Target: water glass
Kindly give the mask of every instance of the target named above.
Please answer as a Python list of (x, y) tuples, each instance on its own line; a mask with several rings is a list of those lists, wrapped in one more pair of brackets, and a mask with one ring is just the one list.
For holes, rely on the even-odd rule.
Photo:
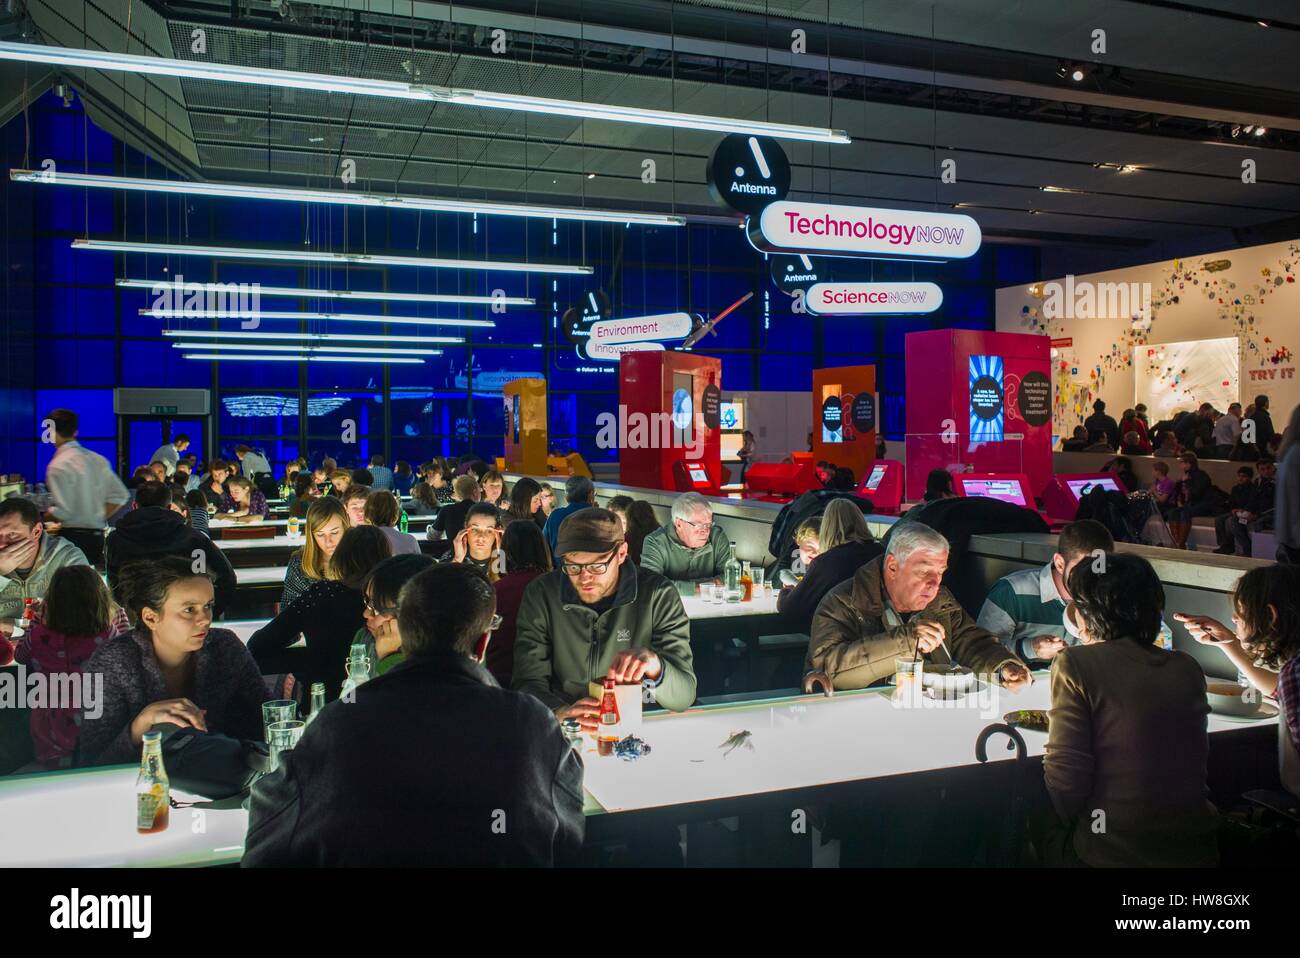
[(298, 720), (276, 722), (268, 726), (267, 731), (268, 743), (270, 747), (270, 770), (276, 770), (280, 764), (280, 755), (296, 747), (306, 726), (306, 722)]
[(270, 744), (270, 729), (272, 725), (297, 719), (297, 704), (294, 700), (271, 700), (263, 703), (262, 708), (265, 735), (267, 743)]
[(751, 572), (755, 598), (766, 595), (764, 590), (765, 584), (765, 575), (764, 568), (757, 564), (752, 567)]

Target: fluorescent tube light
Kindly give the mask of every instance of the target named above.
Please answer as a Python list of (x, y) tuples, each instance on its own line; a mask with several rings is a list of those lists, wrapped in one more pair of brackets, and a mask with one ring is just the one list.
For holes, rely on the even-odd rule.
[[(436, 294), (416, 293), (397, 293), (377, 291), (316, 289), (264, 286), (259, 284), (256, 289), (263, 296), (320, 299), (344, 299), (409, 302), (471, 304), (484, 305), (536, 305), (536, 300), (529, 297), (506, 297), (494, 298), (489, 295)], [(183, 291), (198, 290), (205, 292), (221, 293), (228, 291), (227, 284), (210, 283), (200, 284), (185, 283), (179, 284), (171, 280), (117, 279), (116, 286), (126, 288), (156, 289), (164, 286)]]
[(272, 352), (338, 353), (393, 356), (442, 355), (441, 350), (419, 348), (402, 350), (353, 346), (319, 346), (307, 344), (287, 345), (280, 344), (250, 343), (245, 344), (229, 343), (182, 342), (173, 344), (174, 349), (205, 350), (258, 350)]
[(127, 54), (105, 51), (0, 41), (0, 59), (106, 71), (123, 71), (134, 74), (158, 75), (343, 94), (441, 102), (471, 106), (688, 129), (770, 136), (775, 138), (831, 143), (852, 142), (844, 131), (830, 129), (585, 102), (345, 76)]
[[(371, 362), (389, 364), (423, 364), (423, 359), (376, 356), (332, 356), (310, 355), (289, 356), (269, 354), (238, 354), (184, 353), (181, 358), (189, 360), (214, 361), (305, 362)], [(217, 347), (208, 346), (209, 349)]]
[(458, 344), (466, 342), (463, 337), (421, 336), (374, 336), (362, 334), (349, 334), (289, 332), (278, 333), (272, 332), (201, 330), (195, 331), (165, 330), (163, 336), (171, 338), (232, 338), (246, 340), (302, 340), (357, 341), (383, 343)]
[(373, 324), (453, 326), (481, 328), (495, 328), (495, 323), (485, 320), (465, 320), (445, 318), (391, 317), (382, 315), (306, 312), (280, 312), (266, 311), (250, 312), (211, 310), (162, 310), (140, 309), (139, 315), (166, 320), (189, 319), (218, 319), (301, 320), (346, 321)]
[(66, 186), (265, 200), (392, 208), (412, 210), (544, 218), (564, 220), (661, 226), (681, 226), (686, 222), (684, 217), (659, 214), (556, 206), (542, 206), (338, 190), (305, 189), (237, 184), (137, 178), (107, 175), (10, 169), (10, 177), (12, 181)]
[(71, 246), (75, 249), (98, 251), (128, 252), (172, 256), (201, 256), (297, 262), (320, 262), (490, 271), (590, 275), (595, 271), (591, 267), (556, 264), (532, 264), (528, 263), (413, 257), (397, 255), (342, 253), (302, 249), (291, 250), (239, 247), (228, 247), (90, 239), (74, 239)]

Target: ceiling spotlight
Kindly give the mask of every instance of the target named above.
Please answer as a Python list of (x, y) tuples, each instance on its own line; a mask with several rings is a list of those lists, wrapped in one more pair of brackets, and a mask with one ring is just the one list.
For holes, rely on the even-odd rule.
[(589, 172), (585, 177), (589, 180), (596, 178), (597, 173), (593, 172)]
[(1076, 65), (1070, 70), (1070, 79), (1077, 83), (1082, 81), (1087, 74), (1085, 69), (1082, 66)]
[(1126, 164), (1117, 169), (1120, 174), (1126, 174), (1138, 171), (1140, 167), (1134, 165)]
[(1272, 25), (1266, 20), (1260, 19), (1256, 21), (1258, 25), (1265, 28), (1268, 28)]
[(1249, 124), (1244, 127), (1244, 132), (1249, 135), (1254, 129), (1254, 124)]
[(1242, 131), (1241, 125), (1235, 125), (1231, 128), (1230, 133), (1231, 137), (1235, 139), (1239, 137)]
[(1254, 134), (1257, 138), (1265, 135), (1267, 131), (1266, 127), (1261, 126), (1257, 126), (1254, 131)]

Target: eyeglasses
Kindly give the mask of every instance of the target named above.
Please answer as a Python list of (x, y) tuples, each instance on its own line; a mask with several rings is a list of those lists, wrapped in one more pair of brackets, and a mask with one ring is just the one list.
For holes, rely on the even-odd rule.
[(610, 552), (606, 559), (588, 563), (564, 563), (559, 567), (567, 576), (579, 576), (585, 569), (596, 575), (604, 574), (612, 563), (615, 550)]
[(396, 616), (398, 612), (398, 608), (378, 608), (372, 604), (372, 600), (367, 600), (365, 606), (365, 611), (372, 616)]
[(707, 522), (696, 522), (686, 519), (680, 519), (679, 521), (698, 529), (702, 529), (706, 531), (711, 531), (713, 524), (712, 518)]

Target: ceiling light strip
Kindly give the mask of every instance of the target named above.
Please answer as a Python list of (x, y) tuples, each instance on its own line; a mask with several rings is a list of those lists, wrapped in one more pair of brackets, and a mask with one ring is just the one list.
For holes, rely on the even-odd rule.
[(544, 218), (576, 221), (655, 226), (683, 226), (685, 217), (658, 214), (555, 206), (541, 206), (431, 198), (419, 196), (217, 183), (151, 179), (105, 175), (10, 169), (10, 177), (13, 181), (41, 184), (247, 199), (391, 208), (410, 210)]
[(244, 340), (295, 340), (314, 341), (318, 340), (341, 341), (358, 341), (380, 343), (461, 344), (465, 342), (464, 337), (422, 336), (376, 336), (361, 334), (348, 334), (293, 332), (269, 332), (202, 330), (193, 331), (175, 330), (164, 330), (162, 336), (170, 338), (232, 338)]
[[(289, 287), (271, 287), (258, 284), (257, 291), (261, 296), (318, 299), (347, 299), (404, 302), (447, 303), (477, 305), (536, 305), (536, 300), (529, 297), (494, 297), (490, 295), (403, 293), (357, 290), (312, 289)], [(167, 288), (184, 292), (229, 293), (229, 284), (209, 283), (177, 283), (171, 280), (117, 279), (116, 286), (124, 288), (147, 289), (160, 292)]]
[(384, 315), (331, 313), (222, 310), (218, 309), (183, 310), (161, 310), (141, 309), (138, 313), (142, 316), (167, 320), (198, 319), (229, 319), (346, 321), (373, 324), (451, 326), (481, 328), (495, 328), (495, 322), (484, 320), (464, 320), (447, 318), (393, 317)]
[(71, 244), (74, 249), (174, 256), (193, 256), (224, 257), (234, 259), (273, 260), (281, 262), (320, 262), (348, 264), (402, 266), (406, 267), (581, 275), (591, 275), (594, 271), (592, 267), (557, 264), (539, 264), (527, 263), (345, 253), (298, 249), (293, 250), (211, 246), (90, 239), (74, 239)]
[(116, 71), (334, 93), (450, 103), (460, 105), (688, 129), (770, 136), (775, 138), (828, 143), (849, 143), (850, 138), (840, 130), (586, 102), (574, 101), (356, 77), (234, 65), (13, 42), (0, 42), (0, 59), (105, 71)]
[(388, 364), (423, 364), (424, 360), (419, 358), (372, 356), (333, 356), (311, 355), (288, 356), (269, 354), (239, 354), (183, 353), (181, 358), (189, 360), (212, 361), (250, 361), (273, 362), (348, 362), (363, 363), (368, 362)]
[(312, 344), (294, 344), (290, 345), (259, 343), (227, 343), (181, 342), (172, 344), (174, 349), (203, 350), (246, 350), (274, 352), (337, 353), (395, 356), (432, 356), (443, 355), (441, 350), (419, 348), (409, 349), (375, 348), (355, 346), (320, 346)]

